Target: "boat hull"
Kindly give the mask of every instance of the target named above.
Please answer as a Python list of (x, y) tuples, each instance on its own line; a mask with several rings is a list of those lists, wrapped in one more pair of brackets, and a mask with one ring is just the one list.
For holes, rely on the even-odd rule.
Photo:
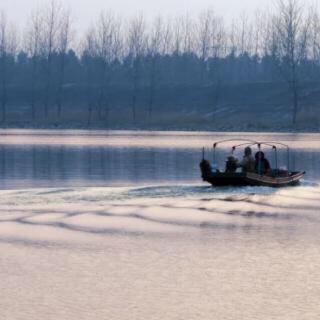
[(305, 172), (291, 172), (288, 176), (284, 177), (280, 177), (262, 176), (255, 173), (203, 173), (202, 176), (203, 180), (209, 183), (213, 186), (262, 186), (278, 188), (281, 187), (293, 186), (297, 185), (305, 174)]

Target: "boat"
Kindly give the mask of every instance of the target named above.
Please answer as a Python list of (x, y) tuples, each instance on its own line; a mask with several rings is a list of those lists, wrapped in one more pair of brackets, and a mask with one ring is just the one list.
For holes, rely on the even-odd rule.
[[(238, 140), (230, 139), (216, 142), (213, 145), (213, 163), (211, 164), (205, 157), (205, 147), (202, 151), (202, 159), (200, 166), (203, 181), (210, 183), (213, 186), (260, 186), (278, 188), (298, 185), (306, 172), (290, 170), (290, 147), (284, 143), (278, 142), (261, 142), (250, 140), (236, 139)], [(264, 174), (257, 172), (239, 172), (239, 167), (237, 164), (237, 160), (234, 156), (234, 152), (241, 147), (256, 147), (260, 152), (263, 147), (270, 147), (274, 152), (274, 156), (275, 168)], [(230, 143), (233, 142), (238, 142), (238, 144), (232, 146), (231, 155), (227, 159), (224, 171), (221, 171), (217, 169), (216, 159), (217, 147), (225, 143)], [(278, 163), (278, 149), (285, 148), (287, 153), (287, 168), (279, 168)]]

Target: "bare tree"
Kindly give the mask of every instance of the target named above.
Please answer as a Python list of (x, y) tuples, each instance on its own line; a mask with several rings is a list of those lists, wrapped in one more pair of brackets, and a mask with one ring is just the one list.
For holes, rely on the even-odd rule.
[(98, 115), (101, 120), (105, 118), (108, 119), (109, 111), (109, 104), (108, 100), (109, 91), (109, 87), (111, 79), (112, 68), (112, 64), (119, 55), (121, 48), (121, 20), (115, 17), (115, 16), (111, 11), (101, 13), (98, 23), (94, 29), (94, 47), (96, 54), (96, 56), (99, 60), (101, 66), (100, 69), (100, 83), (99, 87), (98, 110)]
[(87, 103), (88, 109), (88, 117), (87, 124), (89, 127), (91, 126), (93, 113), (94, 103), (92, 85), (93, 72), (92, 69), (92, 61), (91, 61), (95, 55), (94, 33), (94, 29), (90, 29), (87, 33), (84, 42), (83, 46), (82, 59), (85, 68), (86, 86)]
[(262, 38), (261, 43), (261, 55), (263, 59), (264, 59), (266, 63), (264, 71), (264, 76), (266, 81), (274, 82), (279, 80), (279, 72), (281, 69), (281, 62), (279, 58), (279, 46), (277, 26), (277, 22), (278, 18), (274, 15), (269, 12), (265, 14), (264, 21), (261, 34)]
[(196, 42), (195, 31), (196, 27), (194, 19), (187, 14), (181, 18), (182, 30), (182, 45), (183, 45), (182, 49), (184, 54), (190, 54), (195, 52), (196, 48)]
[(197, 79), (191, 71), (191, 64), (189, 63), (192, 58), (196, 56), (197, 43), (196, 32), (196, 24), (194, 19), (190, 15), (186, 14), (187, 15), (180, 16), (176, 21), (176, 25), (174, 27), (176, 31), (175, 41), (176, 45), (176, 49), (175, 52), (178, 57), (180, 56), (180, 59), (176, 59), (180, 67), (179, 73), (181, 77), (180, 80), (181, 81), (188, 85), (197, 81)]
[(203, 84), (205, 81), (204, 77), (207, 69), (207, 62), (211, 51), (211, 47), (212, 27), (213, 27), (212, 22), (214, 14), (212, 10), (206, 10), (200, 14), (198, 23), (197, 28), (197, 33), (198, 37), (197, 41), (198, 53), (201, 62), (200, 79)]
[(7, 20), (4, 12), (1, 12), (0, 15), (0, 67), (1, 73), (0, 71), (1, 81), (1, 103), (2, 111), (1, 109), (2, 117), (2, 122), (6, 122), (7, 95), (7, 57), (8, 51), (7, 53), (8, 48), (7, 47), (8, 43), (7, 34)]
[(128, 36), (127, 40), (128, 44), (128, 53), (131, 61), (132, 81), (133, 86), (132, 101), (132, 110), (133, 122), (136, 123), (136, 107), (140, 77), (141, 61), (142, 58), (145, 53), (146, 49), (146, 25), (145, 20), (142, 14), (140, 14), (133, 18), (130, 22), (128, 30)]
[(26, 37), (26, 42), (25, 44), (26, 50), (32, 62), (32, 68), (30, 76), (30, 89), (31, 95), (30, 93), (31, 114), (32, 120), (35, 121), (36, 113), (36, 97), (35, 92), (37, 80), (37, 74), (39, 62), (40, 55), (42, 34), (41, 35), (43, 24), (42, 17), (40, 12), (41, 11), (37, 10), (32, 13), (30, 18), (30, 22), (27, 28)]
[(309, 16), (305, 14), (305, 9), (299, 0), (279, 0), (278, 5), (278, 14), (276, 17), (277, 37), (278, 43), (278, 57), (281, 62), (281, 69), (282, 73), (289, 85), (292, 93), (293, 104), (292, 121), (295, 126), (297, 119), (297, 115), (299, 111), (299, 83), (301, 75), (299, 68), (302, 62), (306, 59), (309, 36), (310, 21), (311, 21)]
[(310, 41), (310, 53), (312, 61), (317, 65), (320, 63), (320, 17), (318, 9), (315, 7), (311, 7), (311, 20)]
[(213, 119), (220, 96), (222, 83), (222, 76), (221, 61), (220, 59), (225, 57), (227, 53), (227, 35), (226, 30), (223, 19), (220, 16), (212, 15), (210, 23), (210, 37), (209, 46), (210, 50), (209, 53), (209, 57), (211, 60), (210, 66), (208, 71), (209, 73), (209, 79), (212, 86), (212, 99), (211, 97)]
[(167, 19), (164, 24), (163, 29), (163, 37), (161, 55), (163, 56), (172, 54), (173, 47), (172, 42), (173, 42), (173, 38), (172, 23), (170, 19)]
[(61, 119), (63, 102), (63, 85), (65, 76), (66, 56), (70, 46), (72, 33), (71, 32), (71, 14), (70, 10), (65, 10), (61, 15), (60, 20), (60, 24), (58, 32), (57, 43), (57, 47), (59, 58), (59, 68), (57, 100), (58, 118)]
[(62, 11), (62, 7), (61, 3), (56, 0), (51, 0), (47, 6), (43, 10), (43, 34), (41, 50), (43, 55), (46, 60), (46, 73), (44, 103), (44, 113), (45, 119), (48, 119), (48, 111), (50, 99), (52, 69), (53, 54), (57, 49), (57, 38), (59, 34), (60, 26), (60, 19)]
[(237, 30), (238, 30), (237, 40), (238, 44), (239, 54), (242, 55), (250, 53), (250, 36), (251, 36), (250, 32), (249, 23), (249, 19), (248, 15), (244, 12), (240, 15), (240, 18)]
[(181, 55), (182, 51), (182, 43), (183, 39), (182, 30), (182, 21), (181, 17), (177, 17), (174, 21), (173, 26), (173, 37), (172, 50), (173, 54), (177, 55)]
[(257, 57), (262, 57), (263, 53), (263, 33), (265, 26), (267, 19), (268, 21), (268, 16), (260, 10), (257, 10), (254, 15), (254, 19), (253, 23), (251, 27), (253, 35), (252, 36), (252, 54)]
[(16, 34), (15, 29), (8, 26), (7, 20), (6, 16), (4, 12), (0, 12), (0, 75), (1, 97), (1, 116), (2, 122), (6, 122), (7, 118), (7, 110), (8, 96), (7, 91), (9, 76), (9, 69), (8, 71), (9, 63), (9, 58), (14, 59), (15, 57), (17, 41), (16, 40)]
[(155, 20), (152, 26), (148, 40), (148, 45), (147, 49), (150, 62), (150, 69), (149, 74), (150, 80), (149, 102), (148, 115), (151, 120), (153, 109), (154, 101), (157, 82), (157, 74), (158, 60), (161, 54), (161, 48), (163, 48), (163, 43), (165, 34), (163, 22), (162, 17), (158, 16)]
[(230, 29), (228, 35), (228, 52), (231, 56), (235, 56), (238, 54), (238, 50), (237, 31), (237, 27), (236, 22), (234, 19), (231, 24)]

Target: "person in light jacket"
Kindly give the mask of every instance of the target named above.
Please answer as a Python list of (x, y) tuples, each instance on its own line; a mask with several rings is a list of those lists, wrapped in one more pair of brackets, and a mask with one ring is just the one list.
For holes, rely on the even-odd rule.
[(242, 172), (255, 172), (255, 166), (256, 162), (253, 156), (252, 155), (252, 150), (250, 147), (246, 147), (244, 151), (244, 155), (242, 160), (239, 164), (239, 165), (242, 169)]

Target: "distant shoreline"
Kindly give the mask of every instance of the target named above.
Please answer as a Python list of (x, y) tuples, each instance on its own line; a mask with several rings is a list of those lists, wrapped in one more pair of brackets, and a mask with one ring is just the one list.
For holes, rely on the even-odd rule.
[(152, 127), (144, 126), (136, 127), (138, 126), (128, 126), (124, 127), (118, 126), (111, 127), (95, 126), (84, 126), (75, 124), (71, 126), (57, 125), (50, 125), (46, 126), (32, 125), (18, 126), (12, 125), (0, 126), (0, 130), (56, 130), (60, 131), (61, 130), (106, 131), (134, 131), (157, 132), (188, 132), (229, 133), (238, 133), (236, 132), (245, 133), (320, 133), (320, 127), (312, 127), (308, 128), (301, 126), (294, 127), (290, 126), (286, 127), (265, 127), (259, 130), (258, 128), (250, 127), (242, 126), (244, 127), (218, 127), (214, 128), (204, 127), (203, 128), (197, 127), (187, 127), (179, 126), (178, 128), (173, 126), (162, 127), (162, 128), (156, 126)]

